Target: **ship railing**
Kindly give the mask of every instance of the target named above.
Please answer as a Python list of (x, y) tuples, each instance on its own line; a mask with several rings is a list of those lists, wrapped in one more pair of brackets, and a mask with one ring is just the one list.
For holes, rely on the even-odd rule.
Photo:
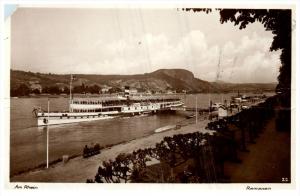
[(95, 105), (110, 106), (122, 106), (127, 104), (140, 103), (153, 103), (170, 102), (174, 102), (182, 100), (178, 98), (179, 99), (172, 98), (174, 99), (165, 99), (159, 98), (161, 99), (144, 99), (140, 100), (136, 99), (131, 100), (127, 100), (105, 101), (100, 101), (96, 102), (90, 101), (72, 101), (72, 104), (79, 105)]
[[(69, 113), (69, 111), (65, 110), (61, 111), (49, 111), (49, 113), (64, 113)], [(42, 110), (37, 113), (48, 113), (47, 111)]]

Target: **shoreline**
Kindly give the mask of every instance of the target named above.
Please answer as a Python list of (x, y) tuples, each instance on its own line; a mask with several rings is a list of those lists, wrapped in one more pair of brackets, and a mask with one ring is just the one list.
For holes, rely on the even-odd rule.
[[(31, 172), (45, 169), (46, 165), (46, 163), (45, 162), (41, 162), (41, 163), (35, 166), (18, 171), (17, 171), (14, 173), (10, 174), (10, 178), (12, 178), (15, 176), (22, 175), (22, 174)], [(152, 133), (126, 141), (121, 141), (113, 144), (109, 144), (102, 146), (100, 146), (102, 152), (103, 150), (112, 148), (114, 146), (128, 143), (132, 141), (140, 139), (151, 136), (151, 135), (156, 134), (155, 131), (157, 129), (154, 129)], [(193, 119), (185, 119), (183, 120), (176, 122), (178, 123), (173, 124), (174, 126), (179, 125), (182, 127), (186, 126), (192, 123), (193, 125), (194, 121)], [(52, 167), (60, 163), (62, 163), (62, 158), (58, 158), (49, 162), (49, 167)], [(68, 161), (72, 160), (79, 157), (82, 157), (82, 153), (80, 152), (81, 153), (77, 153), (70, 155)], [(199, 121), (203, 120), (203, 117), (202, 119), (200, 115), (198, 119)]]
[[(35, 166), (18, 171), (12, 174), (10, 174), (10, 178), (12, 178), (15, 176), (22, 175), (22, 174), (31, 172), (45, 169), (46, 165), (46, 163), (45, 162), (41, 162), (41, 163)], [(158, 134), (154, 131), (156, 130), (155, 128), (151, 134), (150, 134), (135, 138), (132, 139), (127, 141), (122, 141), (112, 144), (107, 144), (103, 146), (100, 146), (100, 148), (101, 152), (106, 149), (109, 149), (113, 147), (114, 146), (128, 143), (132, 141), (144, 138), (150, 136), (154, 134)], [(194, 121), (193, 119), (185, 119), (180, 121), (179, 121), (175, 124), (173, 124), (174, 126), (179, 125), (182, 127), (186, 126), (192, 123), (193, 125)], [(57, 158), (49, 162), (49, 167), (52, 167), (58, 164), (63, 162), (63, 160), (60, 156), (60, 158)], [(81, 152), (79, 153), (69, 155), (69, 157), (68, 161), (72, 160), (79, 157), (82, 157), (82, 153)], [(203, 120), (203, 117), (202, 119), (200, 115), (198, 119), (199, 121)]]
[(197, 131), (206, 132), (210, 132), (210, 130), (205, 130), (205, 127), (209, 121), (202, 118), (200, 118), (197, 124), (191, 123), (190, 119), (176, 123), (176, 124), (180, 124), (185, 122), (180, 129), (174, 129), (167, 131), (155, 133), (153, 129), (153, 134), (134, 139), (109, 146), (102, 149), (100, 154), (84, 159), (81, 155), (73, 156), (65, 163), (58, 161), (62, 158), (55, 160), (50, 164), (48, 169), (42, 168), (43, 164), (39, 165), (39, 166), (14, 175), (10, 176), (10, 182), (85, 182), (89, 178), (93, 178), (98, 168), (102, 161), (106, 161), (111, 159), (115, 159), (120, 153), (130, 153), (138, 149), (142, 149), (150, 147), (154, 147), (157, 142), (161, 141), (164, 137), (173, 135), (178, 134), (183, 134)]
[[(9, 95), (10, 99), (27, 98), (69, 98), (69, 95), (67, 94), (34, 94), (36, 95), (17, 96), (10, 96)], [(151, 94), (150, 96), (169, 95), (169, 96), (180, 95), (185, 95), (204, 94), (229, 94), (236, 93), (236, 91), (231, 91), (233, 92), (202, 92), (186, 93), (177, 93), (169, 94), (165, 93), (159, 94)], [(91, 97), (107, 97), (119, 95), (117, 94), (72, 94), (76, 96)], [(275, 93), (275, 90), (266, 90), (261, 93), (259, 93), (255, 91), (249, 90), (251, 91), (239, 92), (241, 93), (248, 94), (252, 94), (259, 95), (267, 93)]]
[[(210, 121), (206, 115), (199, 115), (197, 125), (195, 122), (195, 118), (182, 120), (172, 125), (181, 125), (181, 129), (172, 129), (167, 131), (155, 133), (155, 130), (153, 130), (153, 134), (151, 134), (137, 138), (131, 140), (109, 145), (102, 149), (100, 154), (84, 159), (81, 155), (75, 156), (69, 156), (73, 158), (71, 158), (65, 163), (59, 161), (61, 158), (54, 160), (48, 169), (42, 168), (43, 164), (38, 165), (41, 167), (36, 167), (14, 175), (10, 176), (10, 182), (84, 182), (88, 179), (93, 178), (97, 170), (99, 165), (104, 161), (112, 160), (116, 158), (120, 153), (130, 153), (135, 150), (148, 148), (150, 147), (154, 147), (156, 143), (160, 142), (164, 137), (168, 136), (172, 136), (176, 134), (182, 134), (194, 132), (199, 131), (204, 132), (212, 132), (212, 130), (206, 130), (205, 128)], [(241, 111), (234, 111), (228, 114), (230, 116), (240, 112)], [(76, 176), (76, 171), (79, 168), (84, 168), (79, 172)], [(251, 106), (257, 105), (262, 102), (256, 102), (255, 104), (251, 104)], [(71, 174), (65, 175), (66, 170)], [(93, 166), (93, 170), (91, 169), (91, 165)], [(81, 172), (85, 171), (84, 174)], [(61, 176), (61, 174), (65, 174)]]

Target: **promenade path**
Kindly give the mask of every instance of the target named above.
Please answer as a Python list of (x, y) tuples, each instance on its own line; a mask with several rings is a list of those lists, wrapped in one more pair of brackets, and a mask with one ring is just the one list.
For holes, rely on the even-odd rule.
[(285, 180), (290, 180), (290, 167), (291, 163), (290, 158), (291, 139), (289, 131), (277, 131), (275, 125), (275, 118), (272, 118), (266, 125), (263, 131), (256, 140), (256, 144), (248, 144), (247, 148), (250, 152), (243, 152), (238, 155), (242, 162), (243, 163), (225, 163), (225, 175), (230, 176), (230, 182), (237, 183), (280, 183)]

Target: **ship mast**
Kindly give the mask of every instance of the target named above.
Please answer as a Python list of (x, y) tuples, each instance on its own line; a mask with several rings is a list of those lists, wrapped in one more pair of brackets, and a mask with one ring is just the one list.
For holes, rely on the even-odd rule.
[(217, 68), (216, 81), (217, 83), (220, 78), (221, 70), (220, 66), (221, 62), (222, 49), (220, 49), (219, 54), (219, 58)]
[(70, 97), (69, 100), (70, 98), (69, 103), (69, 112), (73, 112), (71, 110), (72, 96), (72, 83), (73, 77), (71, 73), (71, 75), (70, 78), (71, 76), (70, 81), (70, 88), (69, 86), (70, 92)]

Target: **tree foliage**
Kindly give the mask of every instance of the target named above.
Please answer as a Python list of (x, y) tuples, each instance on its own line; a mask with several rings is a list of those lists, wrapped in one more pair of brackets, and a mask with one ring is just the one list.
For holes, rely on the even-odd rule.
[(31, 93), (31, 89), (25, 84), (20, 84), (17, 89), (11, 89), (11, 96), (27, 96)]
[[(280, 59), (281, 61), (280, 73), (278, 77), (278, 83), (277, 90), (283, 92), (290, 93), (291, 83), (291, 44), (292, 22), (291, 9), (216, 9), (220, 14), (220, 21), (222, 24), (227, 22), (231, 22), (240, 29), (244, 29), (250, 24), (256, 22), (261, 22), (267, 31), (271, 31), (274, 36), (273, 41), (270, 47), (270, 51), (282, 50), (281, 51)], [(209, 13), (213, 10), (209, 9), (191, 8), (186, 8), (185, 11), (204, 12)]]
[(95, 94), (99, 94), (101, 89), (98, 85), (95, 84), (95, 85), (88, 86), (83, 83), (79, 86), (74, 86), (72, 92), (75, 93), (83, 94), (88, 93)]
[(147, 151), (150, 149), (140, 150), (140, 149), (130, 154), (123, 154), (125, 153), (120, 154), (116, 157), (115, 161), (110, 160), (108, 161), (104, 161), (100, 167), (99, 165), (98, 171), (95, 177), (95, 182), (103, 182), (112, 183), (110, 182), (116, 183), (120, 183), (121, 181), (128, 182), (129, 180), (134, 181), (138, 181), (143, 173), (143, 171), (146, 167), (146, 162), (151, 160), (149, 156), (150, 151)]

